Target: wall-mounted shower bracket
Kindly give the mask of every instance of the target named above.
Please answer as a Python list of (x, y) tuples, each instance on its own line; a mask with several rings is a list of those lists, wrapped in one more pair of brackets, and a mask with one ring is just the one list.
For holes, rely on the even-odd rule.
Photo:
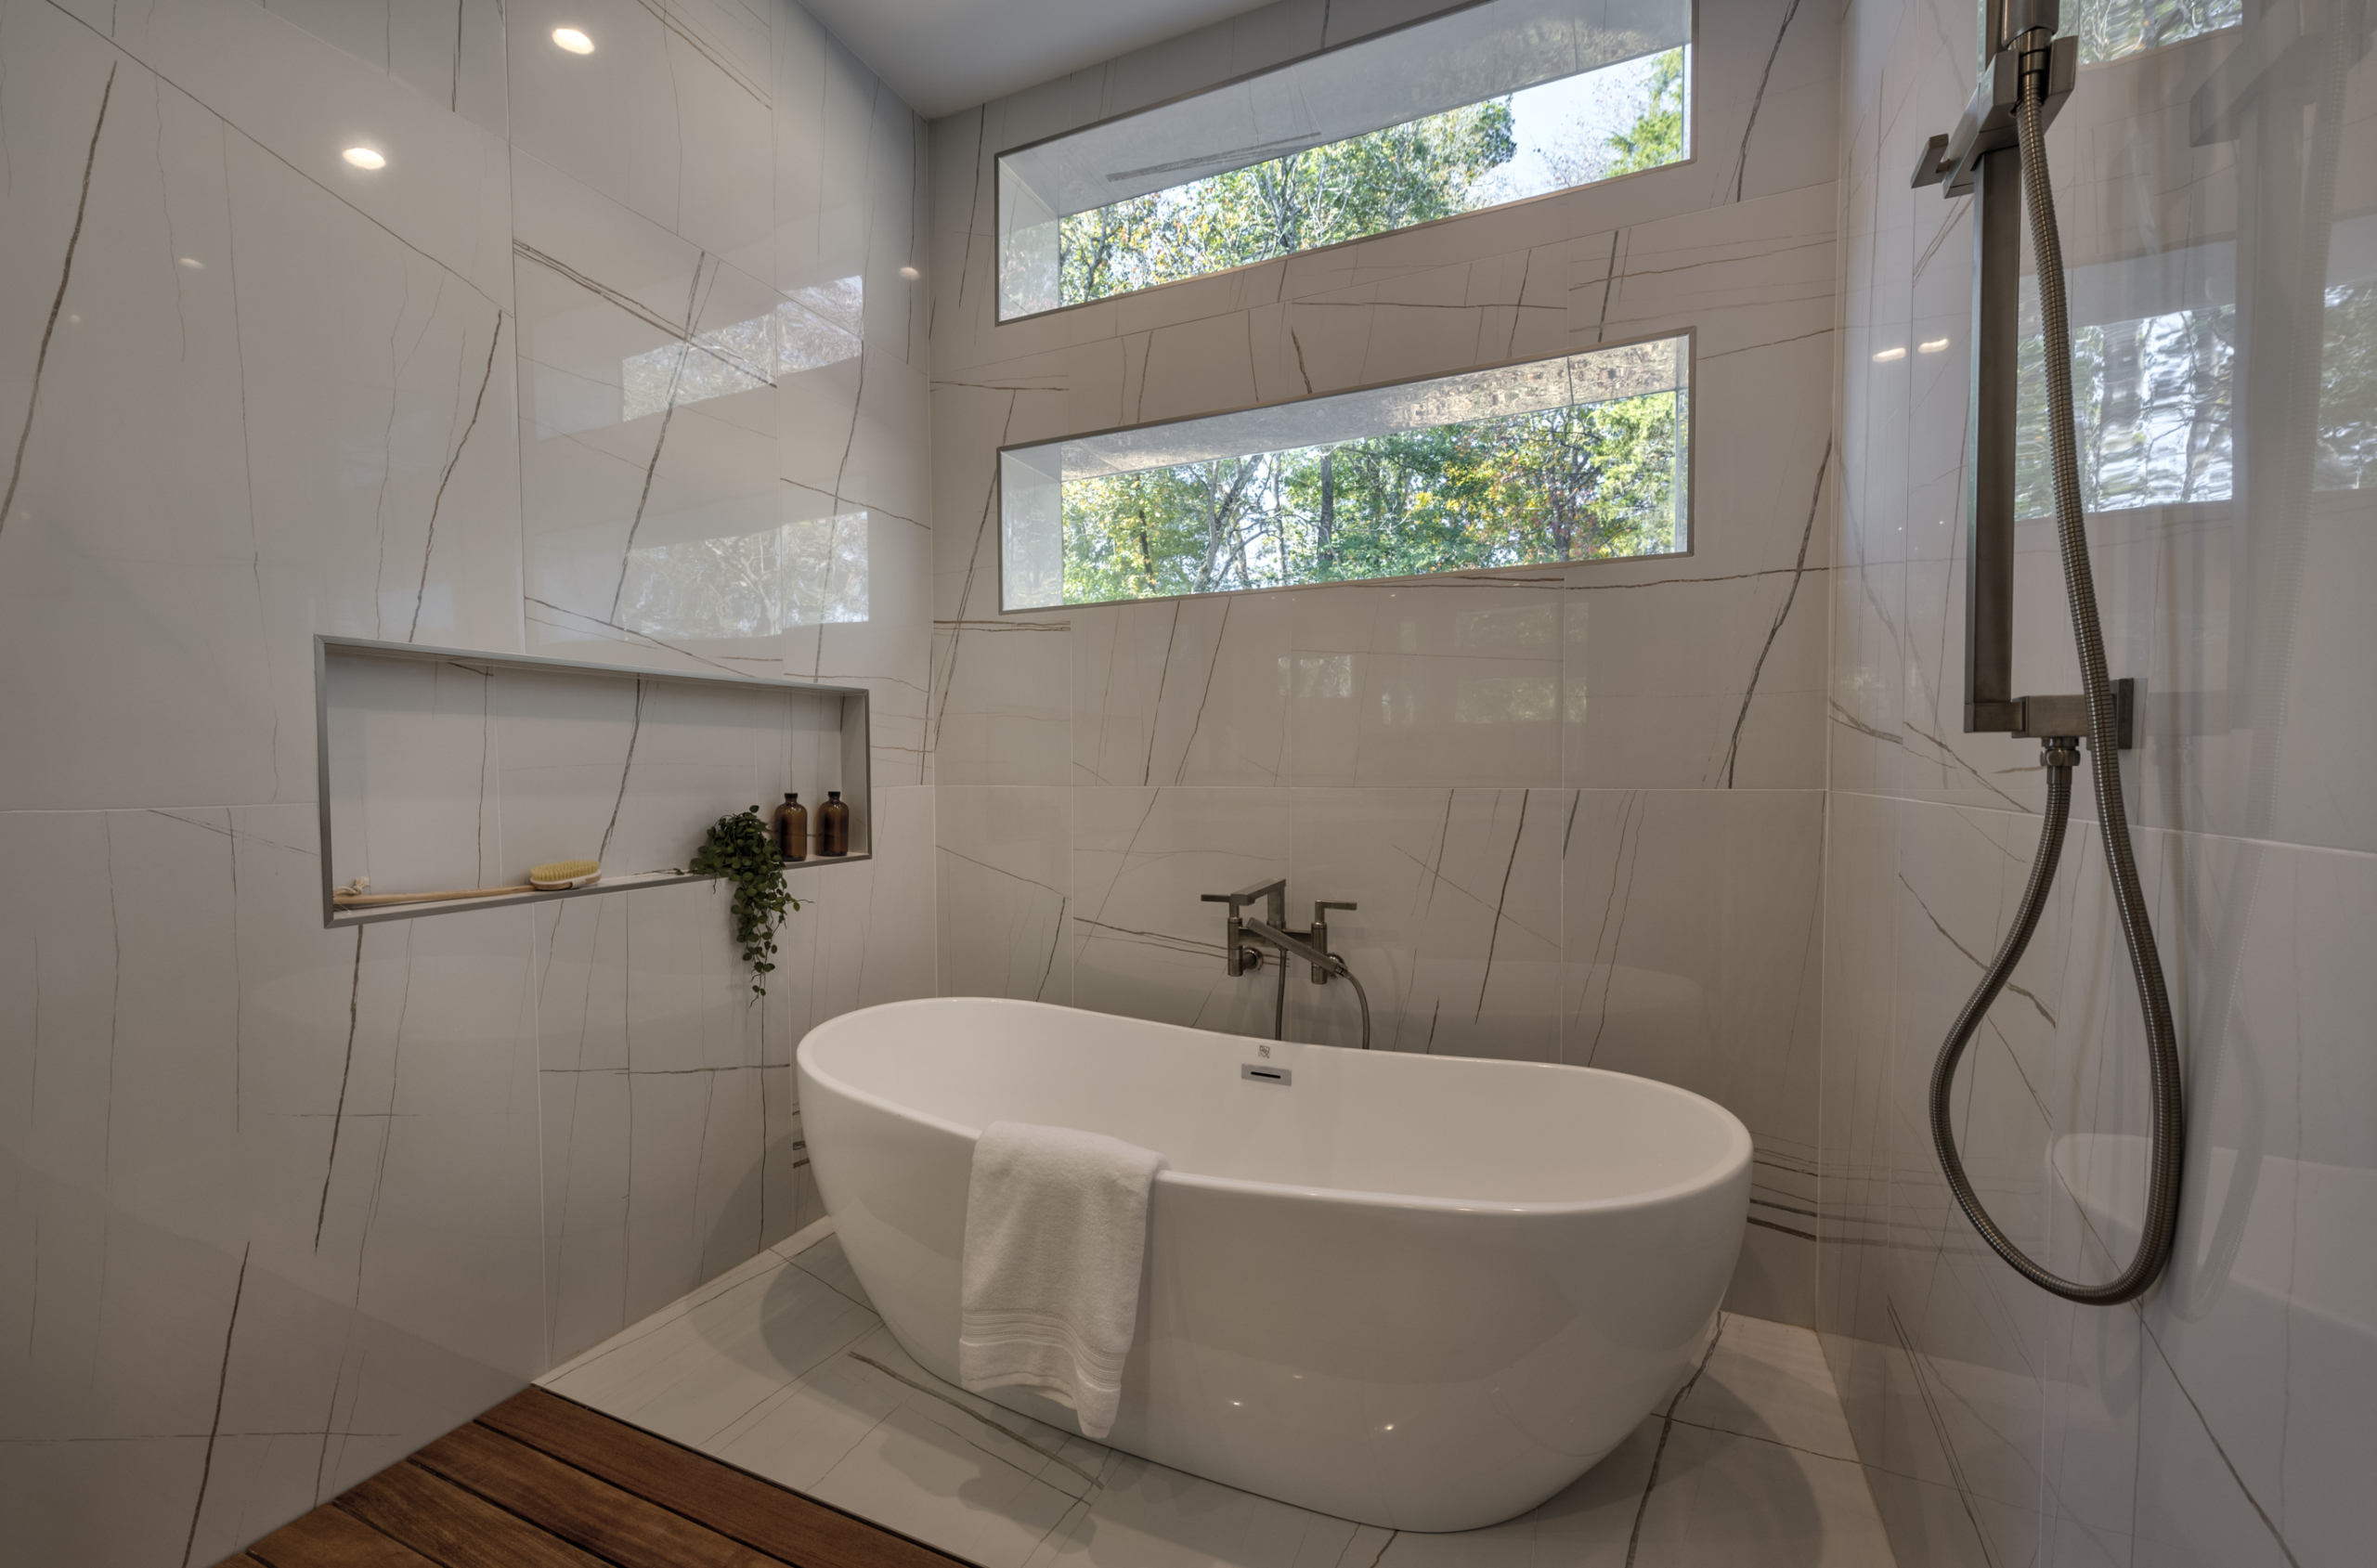
[(2058, 0), (1990, 0), (1989, 22), (1994, 42), (1990, 62), (1954, 132), (1929, 137), (1910, 184), (1916, 188), (1943, 182), (1945, 197), (1971, 193), (1981, 162), (1989, 153), (2014, 150), (2018, 143), (2015, 117), (2021, 76), (2026, 70), (2045, 70), (2044, 122), (2050, 124), (2076, 83), (2078, 38), (2057, 38), (2044, 47), (2035, 47), (2034, 33), (2052, 34), (2059, 23)]
[[(2020, 715), (2010, 732), (2017, 738), (2085, 737), (2091, 733), (2085, 696), (2077, 694), (2047, 696), (2033, 695), (2019, 699), (2014, 706)], [(2116, 745), (2119, 749), (2133, 749), (2137, 681), (2131, 678), (2121, 678), (2113, 682), (2116, 706)]]
[[(2085, 702), (2079, 695), (2019, 697), (2012, 686), (2013, 613), (2022, 207), (2021, 172), (2016, 113), (2025, 75), (2042, 76), (2042, 123), (2050, 122), (2076, 82), (2077, 39), (2051, 37), (2059, 21), (2059, 0), (1989, 0), (1987, 21), (1992, 54), (1955, 132), (1930, 136), (1913, 173), (1912, 187), (1942, 186), (1943, 197), (1973, 194), (1975, 289), (1969, 350), (1970, 369), (1964, 731), (2025, 736), (2087, 734)], [(2121, 681), (2119, 746), (2133, 745), (2134, 682)]]

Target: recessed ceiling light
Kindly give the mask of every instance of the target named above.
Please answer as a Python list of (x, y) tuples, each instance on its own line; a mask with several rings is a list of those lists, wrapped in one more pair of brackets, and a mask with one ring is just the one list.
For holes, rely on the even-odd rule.
[(1925, 354), (1930, 354), (1943, 351), (1949, 344), (1951, 340), (1945, 336), (1939, 339), (1923, 342), (1918, 346), (1918, 351)]
[(910, 266), (903, 266), (898, 270), (898, 275), (904, 279), (913, 281), (920, 279), (920, 272), (916, 267)]
[(561, 48), (568, 52), (582, 56), (592, 52), (594, 45), (589, 34), (576, 28), (564, 27), (555, 29), (552, 35), (553, 42)]
[(1872, 356), (1875, 363), (1894, 361), (1904, 357), (1906, 352), (1903, 346), (1895, 346), (1877, 353)]
[(185, 256), (177, 258), (177, 265), (183, 267), (195, 270), (203, 270), (203, 263), (193, 257)]
[(346, 149), (342, 156), (352, 165), (364, 170), (377, 170), (384, 167), (386, 161), (383, 155), (371, 148), (359, 146)]

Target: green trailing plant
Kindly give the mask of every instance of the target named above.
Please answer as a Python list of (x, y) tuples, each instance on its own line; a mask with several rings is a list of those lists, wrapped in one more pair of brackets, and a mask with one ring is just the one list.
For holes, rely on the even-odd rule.
[(707, 830), (706, 839), (690, 862), (691, 873), (725, 879), (734, 883), (731, 909), (735, 937), (753, 973), (752, 989), (756, 997), (766, 995), (764, 978), (776, 967), (771, 959), (778, 951), (775, 935), (787, 913), (801, 908), (786, 885), (780, 858), (768, 825), (755, 805), (744, 812), (722, 817)]

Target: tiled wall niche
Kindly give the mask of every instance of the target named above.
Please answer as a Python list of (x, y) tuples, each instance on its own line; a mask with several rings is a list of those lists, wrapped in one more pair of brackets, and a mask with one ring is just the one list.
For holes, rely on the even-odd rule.
[[(703, 880), (682, 870), (715, 820), (756, 803), (764, 818), (789, 789), (811, 810), (812, 853), (802, 868), (824, 868), (870, 858), (869, 693), (858, 688), (784, 684), (322, 637), (317, 642), (324, 925), (341, 926)], [(584, 888), (382, 906), (338, 907), (331, 891), (362, 875), (376, 894), (515, 884), (538, 862), (597, 858), (604, 879)], [(851, 808), (851, 853), (832, 859), (814, 854), (818, 806), (836, 789)]]

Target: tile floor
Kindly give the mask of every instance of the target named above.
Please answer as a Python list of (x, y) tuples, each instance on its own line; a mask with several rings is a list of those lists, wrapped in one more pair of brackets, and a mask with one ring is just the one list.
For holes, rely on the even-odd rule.
[(1698, 1379), (1592, 1471), (1526, 1516), (1461, 1536), (1400, 1534), (1325, 1516), (1158, 1466), (1004, 1410), (942, 1382), (909, 1359), (874, 1315), (826, 1221), (734, 1270), (539, 1380), (554, 1392), (989, 1568), (1893, 1568), (1893, 1559), (1813, 1333), (1730, 1315)]

